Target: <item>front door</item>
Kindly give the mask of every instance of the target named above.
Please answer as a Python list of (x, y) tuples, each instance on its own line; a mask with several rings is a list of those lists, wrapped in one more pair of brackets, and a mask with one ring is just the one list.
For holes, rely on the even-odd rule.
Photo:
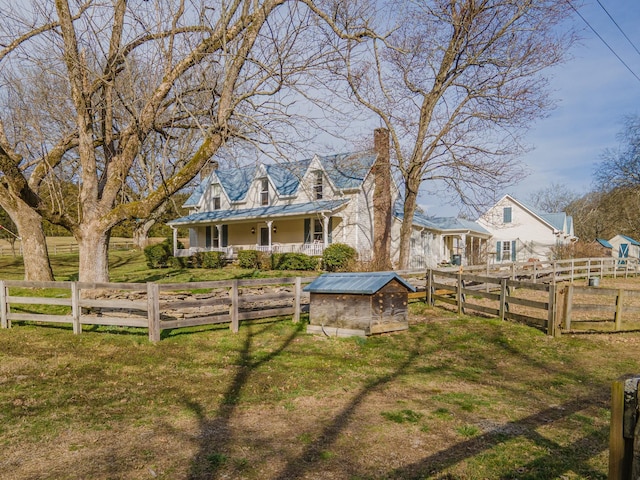
[(269, 231), (268, 227), (261, 227), (260, 232), (260, 245), (263, 246), (268, 246), (269, 244)]

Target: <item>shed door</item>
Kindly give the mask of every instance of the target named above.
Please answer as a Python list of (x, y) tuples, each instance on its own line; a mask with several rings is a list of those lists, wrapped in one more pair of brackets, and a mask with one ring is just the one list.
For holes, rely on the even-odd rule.
[(629, 254), (629, 244), (623, 243), (625, 244), (620, 244), (619, 251), (619, 258), (628, 258)]

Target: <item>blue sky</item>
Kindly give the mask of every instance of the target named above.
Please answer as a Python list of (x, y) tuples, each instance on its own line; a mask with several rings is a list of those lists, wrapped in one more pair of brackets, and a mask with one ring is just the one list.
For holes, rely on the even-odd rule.
[[(519, 187), (510, 192), (522, 199), (551, 182), (559, 183), (578, 193), (590, 191), (593, 171), (603, 150), (608, 147), (615, 147), (618, 143), (616, 136), (622, 128), (622, 120), (625, 115), (640, 114), (640, 83), (581, 19), (576, 17), (577, 26), (581, 29), (583, 40), (572, 49), (572, 60), (553, 70), (552, 87), (559, 102), (557, 107), (548, 118), (540, 121), (531, 129), (525, 140), (536, 148), (523, 158), (531, 174)], [(584, 7), (579, 11), (582, 15), (640, 78), (640, 56), (623, 36), (596, 0), (586, 0)], [(636, 0), (599, 0), (638, 49), (640, 49), (640, 30), (636, 27), (640, 22), (640, 3)]]
[[(557, 107), (549, 116), (533, 125), (524, 141), (535, 149), (522, 158), (530, 173), (528, 177), (516, 187), (505, 191), (524, 201), (533, 193), (552, 183), (561, 184), (579, 194), (587, 193), (591, 188), (593, 171), (603, 150), (618, 144), (616, 136), (622, 127), (622, 120), (625, 115), (640, 114), (640, 83), (581, 19), (576, 16), (575, 23), (581, 31), (582, 41), (571, 50), (572, 59), (552, 70), (551, 87), (558, 102)], [(584, 7), (579, 11), (582, 15), (636, 74), (640, 77), (640, 56), (623, 36), (596, 0), (586, 0)], [(636, 47), (640, 49), (640, 2), (636, 0), (599, 0)], [(425, 206), (431, 215), (457, 215), (457, 207), (433, 204)]]

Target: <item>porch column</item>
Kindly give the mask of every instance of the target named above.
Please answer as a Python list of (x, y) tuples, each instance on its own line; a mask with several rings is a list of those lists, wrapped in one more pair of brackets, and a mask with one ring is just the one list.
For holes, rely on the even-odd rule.
[(173, 253), (174, 257), (175, 257), (177, 253), (178, 235), (177, 228), (172, 226), (171, 227), (172, 231), (173, 245)]
[(467, 243), (466, 245), (467, 235), (465, 234), (461, 234), (461, 241), (462, 245), (460, 255), (461, 253), (461, 265), (465, 265), (469, 262), (464, 261), (467, 259)]
[(271, 220), (267, 220), (266, 223), (268, 230), (268, 250), (271, 251), (272, 249), (272, 227), (273, 221)]
[(326, 249), (328, 245), (328, 241), (329, 217), (323, 214), (322, 216), (323, 220), (323, 248)]
[(222, 243), (222, 228), (223, 228), (222, 224), (217, 224), (216, 227), (218, 235), (218, 247), (216, 248), (220, 248)]

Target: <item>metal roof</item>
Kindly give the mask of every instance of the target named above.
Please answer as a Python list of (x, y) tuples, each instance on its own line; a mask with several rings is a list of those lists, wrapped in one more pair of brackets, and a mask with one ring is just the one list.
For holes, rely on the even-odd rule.
[[(377, 157), (375, 153), (369, 152), (358, 152), (318, 157), (319, 161), (331, 182), (340, 190), (359, 188), (371, 169)], [(219, 182), (231, 202), (242, 201), (245, 197), (251, 184), (256, 178), (260, 170), (256, 165), (234, 168), (226, 170), (216, 170), (196, 187), (184, 206), (189, 207), (197, 206), (210, 184)], [(262, 164), (267, 175), (271, 180), (278, 194), (282, 196), (290, 196), (297, 193), (300, 182), (311, 165), (312, 159), (298, 161), (269, 164)]]
[(596, 241), (602, 245), (604, 247), (612, 249), (613, 247), (610, 242), (604, 239), (597, 238)]
[(324, 212), (332, 212), (336, 210), (346, 203), (346, 199), (339, 200), (329, 200), (286, 205), (259, 207), (246, 209), (230, 210), (218, 210), (202, 212), (193, 214), (170, 221), (167, 225), (184, 225), (204, 223), (212, 223), (224, 221), (237, 221), (248, 220), (258, 218), (281, 217), (285, 216), (306, 215)]
[[(464, 231), (469, 231), (487, 236), (492, 235), (487, 230), (474, 221), (452, 217), (430, 217), (418, 211), (414, 212), (413, 225), (443, 232)], [(398, 201), (394, 207), (394, 216), (400, 220), (404, 218), (403, 205)]]
[(622, 238), (630, 243), (635, 246), (640, 246), (640, 243), (634, 239), (628, 236), (624, 235), (618, 235)]
[(304, 290), (313, 293), (319, 293), (372, 294), (380, 290), (390, 282), (395, 279), (412, 292), (417, 291), (414, 287), (394, 272), (377, 272), (355, 273), (338, 273), (324, 274), (305, 287)]

